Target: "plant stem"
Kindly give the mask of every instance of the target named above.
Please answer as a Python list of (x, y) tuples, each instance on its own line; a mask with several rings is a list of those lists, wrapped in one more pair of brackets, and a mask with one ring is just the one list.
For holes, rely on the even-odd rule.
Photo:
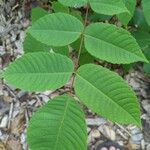
[(89, 6), (87, 6), (86, 11), (86, 13), (84, 23), (84, 28), (83, 33), (81, 35), (81, 39), (78, 53), (77, 60), (77, 67), (78, 69), (80, 57), (83, 44), (84, 35), (83, 34), (84, 34), (87, 22), (88, 14), (89, 10)]
[[(89, 6), (87, 6), (86, 11), (86, 13), (84, 23), (84, 29), (81, 35), (81, 39), (79, 49), (77, 58), (77, 62), (75, 66), (75, 72), (76, 72), (79, 66), (80, 57), (83, 44), (84, 36), (85, 29), (87, 24), (87, 20), (89, 11)], [(75, 80), (75, 76), (74, 74), (71, 85), (71, 90), (73, 87), (73, 85)]]

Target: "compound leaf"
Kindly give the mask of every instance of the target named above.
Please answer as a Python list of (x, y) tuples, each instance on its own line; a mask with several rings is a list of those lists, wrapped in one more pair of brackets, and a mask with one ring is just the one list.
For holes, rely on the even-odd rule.
[(65, 46), (73, 42), (78, 39), (82, 32), (84, 27), (83, 28), (83, 24), (75, 17), (68, 14), (62, 13), (54, 13), (45, 16), (36, 21), (29, 29), (28, 32), (37, 40), (43, 43), (44, 44), (51, 46)]
[(81, 7), (87, 4), (87, 0), (58, 0), (59, 2), (66, 6), (75, 7), (76, 8)]
[(149, 26), (150, 26), (150, 1), (148, 0), (142, 0), (143, 10), (145, 18)]
[(29, 124), (27, 135), (27, 140), (29, 144), (30, 149), (35, 150), (86, 150), (87, 148), (86, 140), (87, 140), (86, 126), (84, 113), (82, 112), (79, 104), (71, 97), (67, 95), (63, 95), (55, 98), (51, 101), (45, 105), (38, 111), (34, 114)]
[(127, 7), (126, 9), (125, 5), (122, 0), (89, 0), (91, 7), (93, 10), (94, 11), (97, 13), (108, 15), (112, 15), (119, 14), (124, 12), (128, 12)]
[(70, 59), (65, 56), (59, 54), (51, 53), (39, 52), (37, 53), (28, 53), (18, 59), (10, 65), (4, 73), (4, 77), (9, 83), (14, 85), (18, 88), (29, 91), (37, 91), (54, 90), (61, 87), (66, 84), (69, 80), (73, 71), (73, 63)]
[(136, 97), (134, 93), (124, 80), (116, 73), (109, 70), (100, 66), (99, 66), (92, 64), (88, 64), (82, 66), (78, 69), (75, 81), (75, 92), (76, 94), (82, 102), (94, 112), (107, 118), (115, 122), (127, 124), (134, 124), (139, 126), (141, 125), (140, 118), (140, 108)]
[(96, 23), (88, 26), (85, 31), (85, 47), (89, 53), (96, 57), (100, 59), (105, 60), (112, 63), (115, 63), (119, 64), (119, 63), (123, 64), (134, 63), (132, 62), (142, 61), (147, 62), (147, 61), (135, 39), (133, 38), (129, 32), (123, 29), (110, 24), (104, 23)]

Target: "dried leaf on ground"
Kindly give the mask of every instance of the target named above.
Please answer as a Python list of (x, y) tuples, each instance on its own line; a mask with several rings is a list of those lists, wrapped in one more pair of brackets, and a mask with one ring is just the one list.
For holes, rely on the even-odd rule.
[(24, 125), (24, 120), (25, 122), (24, 118), (25, 120), (24, 112), (20, 113), (16, 118), (15, 117), (11, 124), (11, 133), (15, 134), (19, 134), (23, 131)]
[(2, 142), (0, 142), (0, 150), (7, 150)]
[(6, 145), (7, 150), (22, 150), (22, 146), (19, 141), (12, 139), (8, 141)]

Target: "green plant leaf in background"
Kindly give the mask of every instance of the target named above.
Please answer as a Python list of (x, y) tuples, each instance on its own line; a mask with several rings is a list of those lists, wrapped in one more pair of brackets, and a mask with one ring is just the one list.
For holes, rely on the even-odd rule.
[(140, 116), (140, 108), (136, 97), (134, 93), (128, 85), (118, 74), (100, 66), (99, 66), (92, 64), (88, 64), (82, 66), (78, 69), (75, 81), (75, 92), (76, 94), (83, 103), (94, 112), (107, 118), (114, 122), (116, 122), (126, 124), (134, 124), (139, 126), (141, 125)]
[[(148, 31), (144, 30), (140, 30), (136, 31), (132, 33), (141, 47), (142, 50), (149, 62), (150, 62), (150, 33)], [(144, 63), (144, 70), (147, 75), (150, 75), (150, 63)]]
[[(48, 52), (51, 48), (51, 46), (49, 46), (38, 41), (34, 38), (28, 33), (27, 32), (25, 39), (23, 43), (23, 48), (25, 53), (33, 52), (37, 52), (41, 51), (44, 52)], [(32, 9), (31, 18), (32, 24), (38, 20), (39, 19), (43, 17), (48, 14), (48, 12), (40, 7), (36, 7)]]
[(142, 50), (143, 50), (149, 46), (150, 46), (150, 33), (146, 32), (148, 31), (141, 30), (137, 30), (139, 31), (136, 31), (132, 33), (133, 35), (136, 39)]
[(73, 71), (73, 63), (70, 59), (65, 56), (59, 54), (51, 53), (45, 53), (40, 52), (36, 53), (28, 53), (24, 55), (20, 58), (18, 59), (9, 66), (4, 73), (4, 77), (6, 81), (7, 81), (18, 88), (29, 91), (37, 91), (54, 90), (61, 87), (66, 84), (69, 80)]
[(71, 97), (67, 95), (63, 95), (55, 98), (51, 101), (38, 110), (33, 116), (29, 124), (27, 135), (27, 140), (29, 144), (30, 149), (33, 150), (87, 150), (87, 132), (84, 113), (82, 111), (79, 104)]
[[(144, 70), (146, 74), (150, 76), (150, 63), (147, 63), (144, 63)], [(150, 44), (148, 47), (144, 49), (144, 52), (146, 56), (149, 61), (150, 62)]]
[(59, 2), (66, 6), (75, 7), (76, 8), (81, 7), (87, 4), (87, 0), (58, 0)]
[(84, 52), (82, 52), (80, 56), (80, 59), (79, 64), (82, 65), (90, 63), (94, 63), (95, 58), (92, 56), (86, 51)]
[(37, 20), (44, 16), (48, 14), (48, 12), (42, 8), (40, 7), (36, 7), (32, 9), (31, 16), (32, 23), (36, 22)]
[(122, 66), (124, 74), (127, 74), (131, 71), (129, 70), (132, 70), (135, 64), (136, 63), (133, 63), (129, 64), (123, 64)]
[[(81, 38), (79, 38), (79, 39), (72, 43), (71, 46), (74, 50), (78, 51), (79, 50), (79, 46), (81, 42)], [(81, 53), (83, 51), (82, 49)]]
[(75, 17), (81, 21), (82, 22), (84, 22), (80, 11), (74, 10), (72, 10), (68, 13), (71, 13), (69, 14)]
[(147, 75), (150, 76), (150, 64), (144, 64), (144, 70)]
[(144, 15), (147, 22), (150, 27), (150, 0), (142, 0), (142, 3)]
[[(139, 30), (134, 32), (133, 33), (133, 34), (137, 41), (141, 47), (141, 48), (143, 51), (143, 52), (148, 60), (150, 62), (150, 33), (148, 31), (144, 30)], [(149, 63), (144, 63), (144, 70), (146, 74), (150, 76), (150, 63)]]
[(150, 45), (148, 45), (147, 48), (143, 49), (145, 50), (143, 51), (147, 58), (150, 63)]
[(90, 13), (88, 19), (90, 22), (105, 22), (103, 21), (107, 22), (106, 21), (108, 22), (112, 17), (113, 16), (106, 15), (95, 13)]
[(90, 54), (100, 59), (105, 60), (114, 64), (126, 64), (135, 62), (140, 61), (147, 62), (147, 61), (140, 48), (135, 39), (131, 35), (129, 32), (121, 28), (117, 27), (114, 25), (103, 23), (96, 23), (88, 26), (85, 31), (85, 47)]
[(35, 39), (43, 43), (44, 44), (52, 46), (65, 46), (77, 40), (83, 31), (83, 24), (76, 18), (75, 17), (68, 14), (62, 13), (53, 13), (55, 14), (50, 14), (45, 16), (41, 18), (32, 25), (33, 26), (29, 28), (28, 31)]
[(139, 28), (137, 29), (149, 31), (150, 29), (150, 28), (147, 23), (144, 16), (143, 11), (142, 9), (138, 8), (136, 8), (135, 13), (133, 19), (134, 26), (135, 25)]
[(24, 52), (26, 53), (41, 52), (50, 52), (52, 50), (56, 53), (58, 53), (64, 55), (69, 56), (69, 53), (68, 46), (60, 47), (54, 47), (46, 45), (38, 41), (34, 38), (28, 33), (27, 34), (23, 44)]
[(69, 8), (65, 6), (58, 2), (54, 1), (52, 4), (52, 7), (55, 13), (60, 12), (69, 13)]
[[(34, 52), (50, 52), (50, 50), (52, 50), (56, 53), (58, 53), (64, 55), (69, 56), (69, 53), (68, 46), (60, 47), (53, 47), (42, 43), (38, 41), (34, 38), (28, 33), (27, 32), (23, 45), (24, 51), (25, 53)], [(46, 15), (47, 14), (48, 14), (45, 10), (39, 7), (35, 7), (37, 8), (33, 8), (32, 11), (32, 21), (34, 22), (39, 19)], [(38, 16), (35, 15), (38, 14)], [(61, 5), (60, 2), (59, 4)], [(58, 3), (57, 1), (56, 3)]]
[(40, 52), (38, 51), (46, 52), (50, 51), (51, 47), (51, 46), (46, 45), (38, 41), (34, 38), (28, 33), (27, 34), (24, 41), (23, 46), (24, 51), (25, 53), (34, 52)]
[(123, 0), (123, 1), (125, 5), (128, 10), (128, 12), (119, 14), (118, 15), (119, 20), (125, 25), (127, 25), (131, 19), (133, 17), (136, 5), (136, 0)]
[(62, 55), (67, 55), (65, 56), (69, 57), (69, 47), (67, 46), (63, 46), (65, 47), (54, 47), (52, 48), (55, 53), (58, 53)]
[(92, 10), (96, 12), (97, 13), (108, 15), (113, 15), (122, 13), (127, 12), (128, 12), (127, 7), (126, 9), (125, 5), (122, 0), (89, 0)]
[(81, 21), (82, 22), (83, 22), (83, 18), (81, 16), (81, 12), (77, 10), (72, 9), (68, 10), (70, 9), (66, 6), (65, 6), (58, 2), (53, 2), (53, 6), (52, 4), (53, 10), (57, 13), (58, 12), (62, 12), (67, 13), (75, 17)]

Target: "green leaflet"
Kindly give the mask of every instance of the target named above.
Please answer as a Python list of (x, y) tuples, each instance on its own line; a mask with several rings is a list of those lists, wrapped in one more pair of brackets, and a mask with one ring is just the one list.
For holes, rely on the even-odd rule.
[(69, 8), (66, 6), (65, 6), (58, 2), (53, 2), (53, 10), (56, 12), (62, 12), (67, 13), (75, 17), (81, 21), (82, 23), (83, 21), (83, 19), (81, 15), (81, 12), (77, 10), (71, 9), (70, 11)]
[(75, 7), (76, 8), (81, 7), (85, 5), (86, 5), (88, 0), (58, 0), (59, 2), (66, 6)]
[(73, 63), (70, 59), (65, 56), (59, 54), (51, 53), (45, 53), (39, 52), (37, 53), (28, 53), (21, 57), (11, 64), (10, 65), (4, 73), (4, 76), (5, 80), (14, 85), (18, 88), (29, 91), (37, 91), (54, 90), (59, 88), (66, 84), (69, 80), (73, 71)]
[(86, 51), (84, 52), (82, 52), (80, 56), (80, 59), (79, 64), (82, 65), (90, 63), (94, 63), (95, 58), (92, 56)]
[(150, 33), (147, 33), (149, 32), (142, 30), (144, 31), (141, 30), (137, 30), (139, 31), (136, 31), (132, 33), (133, 35), (136, 39), (138, 43), (141, 47), (143, 50), (149, 46), (150, 46)]
[(82, 22), (84, 22), (84, 21), (81, 15), (81, 12), (76, 10), (72, 10), (70, 13), (70, 15), (74, 16), (75, 17)]
[(133, 18), (133, 22), (138, 28), (139, 29), (146, 30), (144, 31), (149, 31), (150, 29), (150, 28), (147, 23), (144, 16), (143, 11), (142, 9), (138, 8), (135, 10), (135, 14)]
[(144, 70), (146, 73), (146, 74), (150, 76), (150, 63), (148, 64), (144, 64)]
[[(51, 47), (42, 43), (38, 41), (34, 38), (28, 33), (27, 32), (25, 39), (23, 43), (23, 48), (25, 53), (32, 52), (40, 52), (38, 51), (46, 52), (50, 52), (48, 51), (52, 48)], [(39, 7), (35, 7), (37, 8), (33, 8), (32, 11), (31, 16), (32, 24), (34, 23), (39, 19), (43, 17), (49, 13), (45, 10)]]
[(89, 25), (86, 29), (84, 34), (85, 38), (84, 43), (85, 41), (85, 47), (90, 54), (100, 59), (105, 60), (112, 63), (121, 64), (126, 64), (135, 62), (140, 61), (147, 62), (147, 60), (143, 54), (139, 46), (136, 41), (131, 35), (129, 32), (121, 28), (117, 27), (114, 25), (103, 23), (96, 23)]
[[(60, 47), (55, 47), (44, 44), (38, 41), (34, 38), (28, 33), (27, 32), (23, 45), (24, 51), (25, 53), (34, 52), (50, 52), (50, 50), (52, 50), (57, 53), (59, 53), (63, 55), (69, 56), (68, 46)], [(37, 8), (33, 8), (32, 11), (32, 23), (33, 23), (47, 14), (49, 13), (47, 12), (43, 9), (39, 7), (35, 7)]]
[(56, 1), (55, 0), (52, 4), (52, 7), (55, 12), (55, 13), (60, 12), (69, 13), (69, 8)]
[(142, 0), (143, 10), (145, 18), (149, 26), (150, 26), (150, 1), (148, 0)]
[(48, 14), (48, 12), (40, 7), (35, 7), (37, 8), (33, 8), (32, 11), (31, 17), (32, 23), (36, 22), (37, 20), (44, 16)]
[(87, 64), (82, 66), (78, 69), (74, 87), (75, 87), (75, 92), (76, 94), (83, 103), (94, 112), (115, 122), (127, 124), (134, 124), (139, 126), (141, 125), (140, 116), (140, 108), (136, 97), (134, 93), (124, 80), (117, 74), (103, 67), (91, 64)]
[(58, 53), (62, 55), (67, 55), (65, 56), (69, 57), (69, 50), (68, 46), (63, 46), (65, 47), (54, 47), (52, 48), (55, 53)]
[(51, 46), (49, 46), (38, 41), (34, 38), (28, 33), (27, 34), (24, 41), (23, 46), (24, 51), (25, 53), (34, 52), (41, 52), (39, 51), (45, 52), (49, 52), (51, 48)]
[(119, 20), (125, 25), (127, 25), (131, 19), (133, 17), (136, 5), (136, 0), (123, 0), (123, 1), (125, 5), (128, 10), (128, 12), (119, 14), (118, 15)]
[(57, 53), (64, 55), (69, 56), (69, 53), (68, 46), (60, 47), (54, 47), (46, 45), (38, 41), (34, 38), (28, 33), (26, 36), (26, 37), (23, 44), (24, 51), (25, 53), (42, 52), (49, 52), (53, 50), (56, 54)]
[(29, 33), (37, 40), (44, 44), (51, 46), (65, 46), (77, 40), (83, 31), (83, 24), (76, 18), (68, 14), (62, 13), (53, 13), (55, 14), (50, 14), (43, 17), (36, 21), (28, 30)]
[(92, 22), (104, 22), (105, 20), (105, 22), (110, 20), (112, 17), (112, 16), (105, 15), (96, 13), (93, 13), (89, 14), (89, 21)]
[(38, 110), (33, 116), (29, 124), (27, 135), (27, 140), (29, 144), (30, 149), (33, 150), (87, 150), (87, 135), (85, 119), (84, 113), (82, 112), (79, 104), (71, 97), (67, 95), (63, 95), (55, 98), (51, 101)]
[[(150, 60), (150, 33), (148, 31), (142, 30), (138, 30), (140, 31), (133, 32), (133, 34), (135, 37), (137, 41), (141, 47), (145, 55), (149, 62)], [(144, 63), (144, 70), (146, 73), (146, 74), (150, 76), (150, 63)]]
[[(150, 76), (150, 63), (146, 64), (148, 63), (144, 63), (144, 70), (146, 73), (146, 74)], [(150, 61), (150, 45), (148, 46), (146, 46), (148, 47), (144, 49), (144, 52), (148, 60)]]
[(92, 10), (96, 12), (97, 13), (108, 15), (113, 15), (122, 13), (127, 12), (128, 12), (128, 11), (124, 4), (122, 0), (89, 0)]

